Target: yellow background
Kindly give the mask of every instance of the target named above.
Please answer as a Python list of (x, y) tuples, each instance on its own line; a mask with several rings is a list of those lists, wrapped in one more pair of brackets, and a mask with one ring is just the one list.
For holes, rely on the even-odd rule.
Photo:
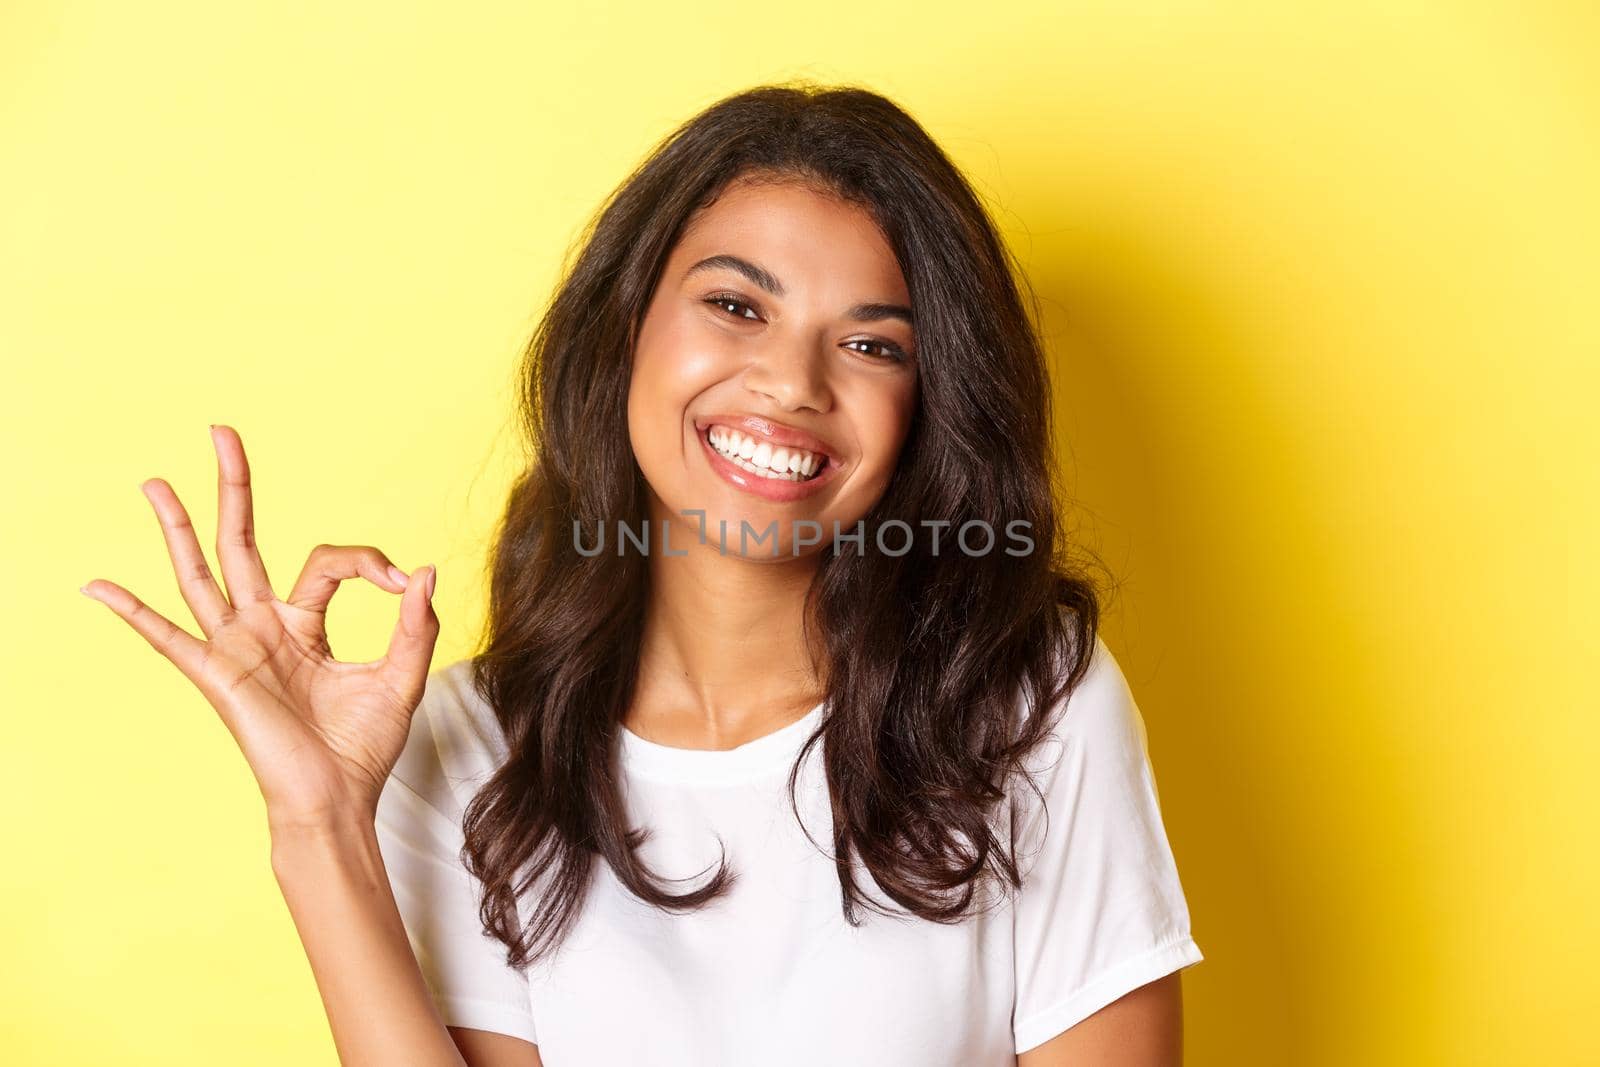
[[(478, 567), (516, 452), (510, 419), (516, 357), (578, 226), (658, 136), (725, 92), (790, 75), (867, 84), (903, 103), (947, 148), (989, 199), (1043, 299), (1083, 530), (1123, 578), (1106, 631), (1144, 709), (1170, 834), (1206, 960), (1185, 975), (1189, 1062), (1202, 1065), (1598, 1063), (1597, 618), (1600, 174), (1600, 24), (1589, 5), (1012, 4), (790, 5), (39, 4), (10, 2), (0, 16), (0, 355), (4, 378), (5, 768), (0, 777), (0, 1059), (21, 1064), (335, 1063), (312, 978), (271, 874), (261, 799), (227, 732), (179, 673), (78, 585), (96, 576), (117, 580), (191, 628), (140, 480), (170, 479), (210, 544), (215, 523), (210, 421), (239, 428), (254, 467), (262, 551), (283, 591), (317, 541), (378, 544), (405, 566), (440, 565), (441, 666), (468, 648), (482, 601)], [(398, 601), (354, 584), (335, 603), (333, 647), (348, 659), (379, 655)]]

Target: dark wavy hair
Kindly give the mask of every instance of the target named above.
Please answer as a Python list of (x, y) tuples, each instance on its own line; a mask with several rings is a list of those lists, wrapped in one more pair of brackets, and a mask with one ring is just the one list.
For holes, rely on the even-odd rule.
[[(1031, 554), (910, 551), (898, 556), (824, 546), (805, 604), (807, 635), (827, 660), (828, 714), (803, 747), (788, 780), (791, 807), (800, 763), (820, 743), (833, 816), (833, 843), (845, 919), (859, 926), (858, 907), (888, 913), (855, 883), (852, 852), (895, 906), (945, 924), (971, 915), (981, 875), (1020, 886), (1016, 853), (994, 817), (1023, 758), (1048, 731), (1045, 716), (1015, 714), (1024, 693), (1041, 707), (1065, 698), (1087, 670), (1101, 610), (1097, 586), (1070, 562), (1077, 553), (1057, 519), (1048, 373), (1036, 327), (1037, 304), (970, 184), (920, 125), (901, 108), (871, 90), (800, 82), (761, 86), (723, 98), (669, 134), (603, 204), (563, 263), (563, 278), (526, 348), (520, 413), (528, 447), (527, 466), (510, 493), (490, 559), (488, 620), (473, 660), (474, 686), (496, 713), (509, 753), (466, 808), (462, 860), (484, 888), (480, 908), (484, 929), (507, 945), (507, 964), (524, 967), (556, 948), (579, 912), (597, 858), (609, 864), (626, 890), (657, 908), (695, 910), (728, 890), (735, 873), (724, 860), (701, 887), (674, 894), (635, 853), (649, 831), (628, 826), (613, 754), (639, 665), (648, 563), (639, 553), (583, 555), (565, 531), (624, 520), (635, 530), (647, 519), (646, 487), (624, 431), (634, 340), (663, 266), (687, 219), (737, 177), (802, 182), (866, 209), (887, 237), (908, 284), (918, 341), (919, 397), (899, 462), (883, 497), (864, 520), (870, 535), (882, 521), (1006, 524), (1025, 519), (1036, 546)], [(524, 925), (518, 900), (532, 905)]]

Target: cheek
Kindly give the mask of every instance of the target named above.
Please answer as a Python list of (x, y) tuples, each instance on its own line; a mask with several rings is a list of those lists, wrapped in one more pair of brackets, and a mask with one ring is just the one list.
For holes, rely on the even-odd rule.
[(863, 407), (855, 421), (860, 426), (862, 453), (868, 463), (884, 481), (893, 470), (910, 426), (916, 396), (913, 382), (889, 383), (863, 397)]
[(713, 372), (723, 357), (714, 337), (689, 313), (661, 316), (643, 331), (636, 352), (634, 377), (637, 381), (641, 376), (654, 383), (702, 379)]
[(630, 433), (636, 456), (644, 463), (654, 454), (666, 455), (677, 449), (687, 406), (705, 389), (714, 384), (725, 361), (715, 346), (687, 316), (654, 318), (642, 329), (633, 360), (627, 407)]
[(630, 421), (650, 424), (658, 430), (683, 421), (687, 405), (724, 375), (727, 361), (715, 343), (691, 323), (667, 321), (642, 339), (635, 353), (629, 399)]

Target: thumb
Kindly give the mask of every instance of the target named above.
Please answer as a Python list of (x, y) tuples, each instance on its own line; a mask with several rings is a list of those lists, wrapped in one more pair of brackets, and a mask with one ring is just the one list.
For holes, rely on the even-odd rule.
[(440, 627), (439, 618), (431, 606), (436, 578), (436, 565), (416, 568), (409, 579), (402, 595), (399, 617), (389, 643), (385, 659), (393, 673), (394, 687), (414, 705), (421, 699)]

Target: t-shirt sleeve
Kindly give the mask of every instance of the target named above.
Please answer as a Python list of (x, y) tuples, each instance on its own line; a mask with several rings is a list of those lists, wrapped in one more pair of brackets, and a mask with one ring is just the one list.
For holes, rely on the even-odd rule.
[(492, 1031), (537, 1043), (526, 973), (506, 965), (503, 944), (483, 931), (478, 911), (480, 884), (470, 876), (459, 855), (464, 840), (460, 820), (472, 793), (493, 771), (496, 754), (492, 725), (470, 683), (470, 661), (464, 660), (430, 675), (400, 758), (380, 794), (375, 823), (380, 850), (410, 944), (439, 1012), (447, 1025)]
[(1036, 1047), (1136, 988), (1204, 959), (1191, 933), (1188, 908), (1161, 815), (1144, 723), (1121, 669), (1098, 636), (1090, 667), (1066, 702), (1048, 709), (1056, 724), (1027, 761), (1039, 794), (1023, 783), (1016, 787), (1018, 861), (1024, 878), (1014, 909), (1015, 994), (1013, 1031), (1017, 1053)]

